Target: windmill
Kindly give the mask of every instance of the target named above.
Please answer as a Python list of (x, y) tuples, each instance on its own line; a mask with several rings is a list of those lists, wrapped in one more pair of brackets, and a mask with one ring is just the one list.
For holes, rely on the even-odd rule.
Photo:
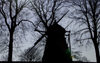
[[(31, 53), (33, 52), (31, 52), (38, 43), (44, 38), (48, 39), (47, 40), (46, 45), (47, 45), (49, 34), (54, 35), (50, 33), (50, 32), (55, 31), (58, 33), (61, 33), (59, 32), (57, 32), (57, 28), (58, 30), (58, 31), (62, 29), (63, 30), (64, 30), (63, 32), (62, 30), (63, 33), (60, 34), (63, 35), (63, 39), (64, 38), (64, 34), (66, 31), (65, 32), (64, 27), (63, 29), (58, 23), (66, 16), (69, 11), (69, 10), (66, 9), (66, 11), (61, 12), (59, 12), (63, 10), (60, 8), (64, 8), (65, 6), (66, 1), (64, 0), (33, 0), (31, 1), (32, 7), (35, 11), (36, 13), (39, 18), (38, 24), (36, 25), (35, 30), (36, 31), (40, 33), (41, 35), (41, 37), (37, 40), (32, 48), (30, 48), (30, 50), (25, 54), (27, 55)], [(45, 30), (39, 30), (38, 28), (40, 24), (42, 24)], [(57, 17), (57, 15), (58, 11), (60, 15)], [(57, 34), (53, 36), (57, 37), (56, 36)], [(64, 44), (66, 42), (65, 40)], [(67, 46), (64, 47), (67, 48)]]

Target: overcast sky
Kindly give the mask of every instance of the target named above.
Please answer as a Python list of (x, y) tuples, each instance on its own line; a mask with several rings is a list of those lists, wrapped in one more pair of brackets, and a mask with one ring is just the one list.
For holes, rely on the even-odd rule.
[[(86, 46), (78, 47), (76, 43), (76, 45), (72, 43), (74, 43), (74, 38), (75, 37), (71, 36), (71, 42), (72, 50), (81, 51), (82, 53), (82, 58), (83, 56), (87, 57), (88, 60), (92, 62), (95, 62), (96, 60), (95, 53), (94, 49), (93, 44), (89, 45), (88, 47), (88, 44), (86, 48)], [(23, 51), (29, 47), (33, 46), (35, 41), (37, 40), (40, 35), (36, 32), (34, 32), (30, 31), (26, 33), (26, 36), (27, 40), (24, 40), (23, 38), (23, 45), (22, 43), (23, 47), (22, 45), (21, 49)], [(59, 24), (63, 27), (65, 28), (67, 24), (68, 24), (73, 20), (67, 17), (69, 16), (66, 16), (66, 17), (62, 19), (62, 20)], [(72, 32), (77, 31), (80, 27), (76, 24), (75, 23), (74, 21), (68, 28), (65, 29), (69, 31), (70, 30)], [(16, 59), (16, 57), (15, 56), (14, 60), (16, 61), (20, 59)], [(73, 10), (73, 8), (70, 8), (70, 10)], [(19, 55), (19, 53), (16, 54)]]
[[(39, 38), (40, 35), (36, 32), (32, 31), (28, 31), (27, 33), (26, 31), (26, 39), (24, 38), (20, 39), (23, 41), (19, 46), (22, 48), (18, 49), (20, 51), (16, 51), (16, 49), (14, 50), (13, 55), (13, 60), (16, 61), (17, 61), (21, 58), (17, 57), (21, 54), (20, 53), (24, 52), (25, 49), (29, 49), (28, 48), (33, 46), (35, 41)], [(96, 61), (95, 53), (94, 48), (92, 43), (91, 45), (86, 47), (87, 46), (78, 47), (78, 46), (74, 44), (74, 36), (71, 36), (71, 42), (72, 50), (77, 50), (82, 52), (82, 56), (86, 56), (89, 61), (94, 62)], [(72, 20), (70, 17), (69, 19), (67, 15), (66, 15), (59, 24), (63, 27), (65, 28)], [(69, 31), (70, 30), (71, 32), (78, 31), (76, 30), (80, 29), (82, 28), (77, 25), (79, 24), (75, 24), (75, 20), (68, 28), (65, 29)], [(71, 8), (68, 9), (72, 11), (75, 9), (71, 7)], [(34, 16), (32, 15), (34, 14), (30, 15), (30, 16)], [(30, 19), (32, 20), (35, 18)], [(0, 54), (1, 56), (3, 53)], [(88, 36), (87, 34), (86, 36)], [(1, 58), (0, 60), (2, 60)], [(27, 11), (26, 10), (26, 12), (27, 12)], [(70, 12), (69, 13), (70, 15)], [(84, 26), (83, 25), (83, 27), (84, 27)]]

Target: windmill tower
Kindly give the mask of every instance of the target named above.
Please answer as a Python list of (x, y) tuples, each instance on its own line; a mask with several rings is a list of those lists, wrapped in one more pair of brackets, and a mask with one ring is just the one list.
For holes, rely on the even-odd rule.
[(67, 48), (68, 50), (68, 46), (66, 42), (65, 35), (65, 31), (66, 33), (65, 29), (56, 23), (55, 24), (49, 27), (47, 31), (47, 37), (48, 35), (47, 41), (45, 47), (45, 49), (42, 61), (45, 62), (63, 62), (61, 63), (71, 62), (71, 60), (67, 54), (66, 53)]

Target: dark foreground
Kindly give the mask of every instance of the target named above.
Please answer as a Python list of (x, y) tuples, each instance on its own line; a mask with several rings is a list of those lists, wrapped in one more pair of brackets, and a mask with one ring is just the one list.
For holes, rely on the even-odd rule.
[[(41, 62), (27, 62), (15, 61), (11, 62), (14, 63), (43, 63)], [(95, 62), (84, 62), (74, 61), (71, 63), (97, 63)], [(10, 62), (4, 61), (0, 61), (0, 63), (12, 63)], [(56, 62), (59, 63), (61, 62)], [(69, 62), (68, 61), (68, 63), (69, 63)]]

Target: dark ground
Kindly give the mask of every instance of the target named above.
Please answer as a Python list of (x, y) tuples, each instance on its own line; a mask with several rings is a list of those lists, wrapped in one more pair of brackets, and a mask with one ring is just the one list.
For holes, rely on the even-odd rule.
[[(11, 62), (14, 63), (43, 63), (41, 62), (27, 62), (15, 61)], [(74, 61), (71, 63), (97, 63), (95, 62), (84, 62)], [(0, 61), (0, 63), (12, 63), (10, 62), (4, 61)], [(59, 63), (58, 61), (57, 63)], [(68, 61), (68, 63), (69, 63), (69, 62)]]

